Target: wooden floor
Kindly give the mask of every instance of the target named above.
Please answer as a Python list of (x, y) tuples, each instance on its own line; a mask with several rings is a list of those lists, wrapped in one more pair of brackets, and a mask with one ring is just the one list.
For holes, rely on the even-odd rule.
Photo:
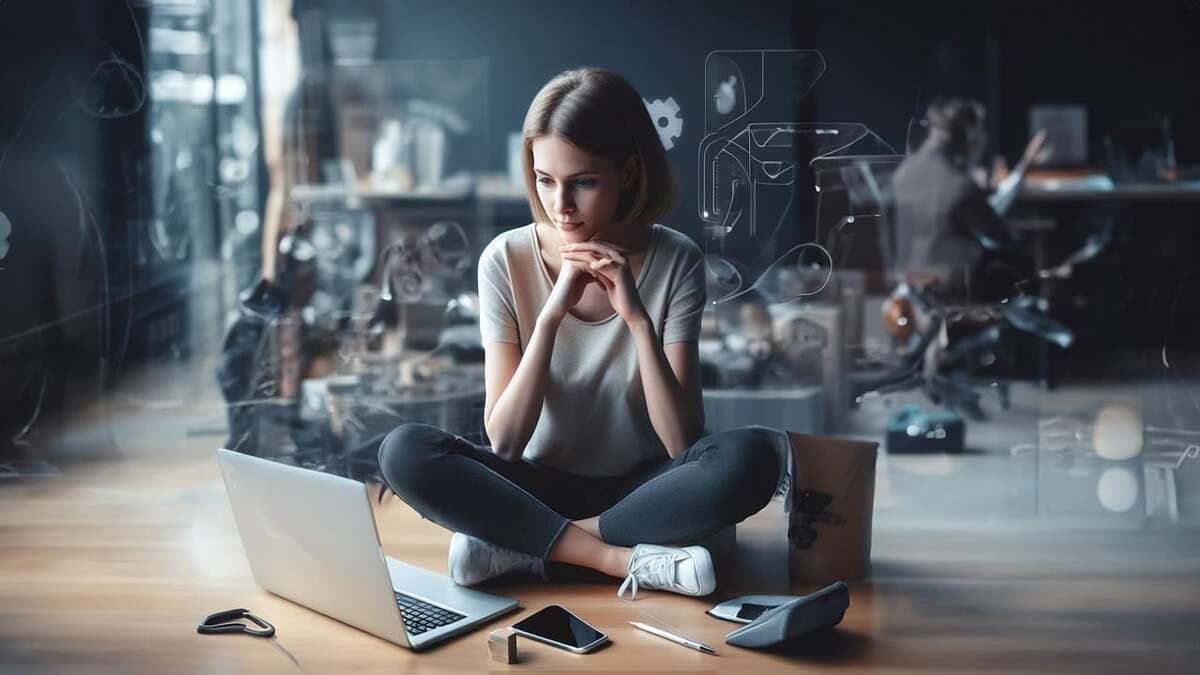
[[(651, 592), (632, 604), (615, 598), (617, 582), (598, 578), (561, 583), (509, 582), (492, 589), (521, 599), (522, 610), (423, 654), (412, 653), (268, 594), (254, 585), (238, 539), (214, 457), (202, 452), (157, 460), (94, 462), (67, 467), (59, 479), (8, 481), (0, 486), (0, 670), (7, 673), (476, 672), (485, 670), (598, 671), (811, 672), (838, 669), (896, 672), (967, 671), (1024, 672), (1196, 672), (1200, 664), (1200, 547), (1194, 533), (1174, 531), (1056, 532), (980, 528), (977, 532), (876, 532), (873, 575), (852, 585), (851, 606), (841, 626), (774, 652), (747, 651), (722, 643), (731, 626), (703, 614), (714, 601)], [(552, 602), (564, 604), (609, 633), (612, 645), (584, 657), (523, 641), (523, 662), (509, 667), (487, 660), (486, 633)], [(443, 572), (448, 534), (420, 519), (405, 505), (392, 499), (376, 515), (387, 554)], [(197, 635), (194, 625), (209, 612), (237, 606), (251, 608), (277, 624), (277, 639)], [(760, 587), (745, 586), (745, 556), (725, 566), (721, 595), (752, 590), (778, 591), (780, 561), (760, 560), (751, 566)], [(718, 647), (719, 656), (706, 656), (632, 630), (628, 619), (663, 625)], [(738, 534), (747, 550), (767, 537), (760, 522)]]

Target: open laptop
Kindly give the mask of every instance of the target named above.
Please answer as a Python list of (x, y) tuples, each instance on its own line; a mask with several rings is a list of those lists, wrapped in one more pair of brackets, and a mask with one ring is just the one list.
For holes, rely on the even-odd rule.
[(457, 586), (449, 578), (384, 556), (364, 483), (221, 449), (216, 451), (236, 523), (254, 578), (263, 589), (396, 644), (419, 650), (474, 627), (517, 607), (517, 601)]

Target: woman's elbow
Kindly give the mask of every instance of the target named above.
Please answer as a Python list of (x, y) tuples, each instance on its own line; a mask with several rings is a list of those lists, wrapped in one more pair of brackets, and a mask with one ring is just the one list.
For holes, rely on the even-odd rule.
[(702, 402), (697, 408), (693, 417), (685, 432), (685, 449), (689, 448), (704, 437), (706, 420)]
[(669, 456), (672, 458), (676, 457), (692, 447), (697, 442), (704, 436), (702, 427), (692, 431), (686, 431), (677, 438), (663, 444)]
[(511, 462), (515, 462), (521, 459), (523, 452), (520, 447), (509, 444), (497, 444), (492, 447), (492, 452), (503, 460)]
[(501, 434), (495, 433), (485, 425), (489, 440), (491, 444), (490, 448), (495, 455), (506, 461), (516, 461), (520, 459), (523, 453), (523, 447), (507, 439)]

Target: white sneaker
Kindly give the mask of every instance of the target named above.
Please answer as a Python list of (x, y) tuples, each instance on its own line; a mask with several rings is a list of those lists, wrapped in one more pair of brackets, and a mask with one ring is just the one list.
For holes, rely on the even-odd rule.
[(529, 572), (546, 579), (544, 562), (541, 558), (504, 548), (465, 534), (455, 532), (451, 539), (448, 556), (448, 566), (451, 578), (454, 583), (461, 586), (470, 586), (510, 572)]
[(618, 590), (618, 597), (623, 597), (627, 588), (632, 588), (631, 600), (636, 600), (639, 588), (665, 590), (691, 596), (704, 596), (714, 592), (716, 584), (714, 567), (709, 552), (701, 546), (678, 548), (647, 544), (635, 546), (629, 565), (629, 574)]

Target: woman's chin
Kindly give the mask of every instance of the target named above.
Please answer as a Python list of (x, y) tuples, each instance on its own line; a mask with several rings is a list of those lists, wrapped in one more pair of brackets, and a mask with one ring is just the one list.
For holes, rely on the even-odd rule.
[(565, 228), (561, 226), (557, 228), (565, 243), (578, 243), (587, 241), (593, 238), (594, 232), (590, 227), (584, 225), (571, 228)]

